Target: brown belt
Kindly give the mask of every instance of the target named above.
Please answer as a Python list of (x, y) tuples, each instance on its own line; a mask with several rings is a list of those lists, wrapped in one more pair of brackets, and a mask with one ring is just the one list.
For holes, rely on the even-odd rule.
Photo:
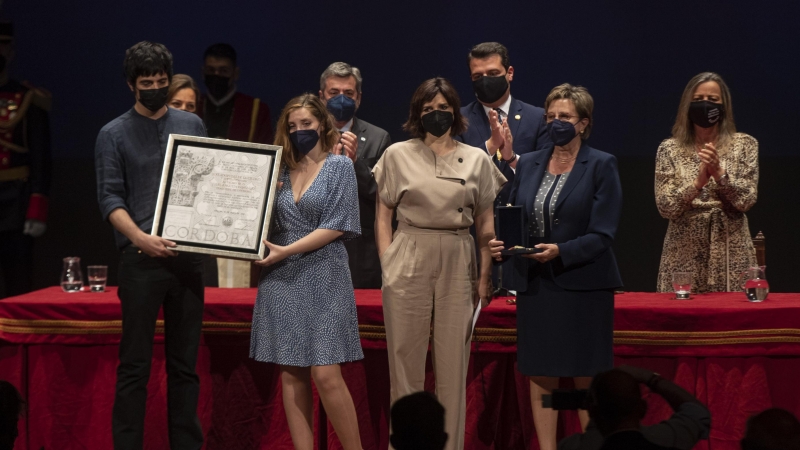
[(469, 235), (469, 228), (451, 229), (442, 229), (420, 228), (401, 221), (398, 225), (397, 231), (409, 234), (432, 234), (455, 235)]
[(30, 174), (30, 170), (29, 166), (21, 166), (3, 170), (0, 170), (0, 182), (13, 181), (28, 178)]

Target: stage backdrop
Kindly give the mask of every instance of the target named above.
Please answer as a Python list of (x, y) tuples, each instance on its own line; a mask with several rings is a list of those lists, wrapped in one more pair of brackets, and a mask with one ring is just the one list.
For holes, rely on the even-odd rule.
[(496, 40), (508, 46), (515, 71), (512, 95), (539, 106), (552, 86), (565, 82), (587, 86), (596, 100), (595, 125), (589, 144), (618, 156), (625, 198), (622, 222), (615, 248), (627, 290), (653, 291), (667, 221), (657, 214), (653, 198), (654, 155), (659, 142), (668, 137), (682, 89), (694, 74), (709, 70), (721, 73), (731, 87), (737, 127), (760, 140), (761, 170), (759, 201), (748, 215), (752, 233), (762, 230), (767, 236), (767, 275), (774, 291), (800, 291), (800, 279), (793, 270), (800, 243), (794, 233), (798, 221), (797, 136), (800, 66), (794, 46), (800, 39), (791, 0), (763, 3), (740, 1), (668, 2), (542, 2), (436, 1), (245, 2), (165, 1), (113, 2), (51, 2), (35, 0), (6, 2), (2, 15), (15, 21), (17, 41), (13, 75), (53, 91), (52, 123), (55, 170), (49, 231), (37, 244), (37, 288), (57, 283), (62, 256), (82, 256), (85, 263), (110, 263), (110, 282), (115, 284), (117, 258), (110, 227), (100, 220), (94, 192), (93, 146), (100, 127), (132, 106), (133, 100), (121, 74), (124, 50), (140, 40), (164, 42), (175, 56), (175, 70), (199, 79), (203, 51), (209, 44), (224, 41), (237, 47), (241, 69), (240, 90), (259, 97), (271, 107), (274, 118), (290, 96), (319, 90), (319, 75), (331, 61), (346, 61), (363, 69), (363, 102), (358, 116), (389, 131), (395, 141), (407, 139), (400, 127), (407, 115), (409, 98), (421, 80), (440, 75), (453, 80), (465, 103), (473, 100), (466, 62), (467, 51), (478, 42)]

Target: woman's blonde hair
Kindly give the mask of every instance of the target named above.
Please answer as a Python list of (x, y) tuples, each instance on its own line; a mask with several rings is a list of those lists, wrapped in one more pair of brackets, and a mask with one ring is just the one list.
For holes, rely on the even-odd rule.
[(183, 74), (174, 74), (168, 89), (168, 104), (178, 92), (184, 89), (189, 88), (193, 90), (195, 94), (195, 105), (200, 98), (199, 90), (195, 82), (189, 75)]
[(319, 135), (323, 152), (330, 152), (340, 139), (340, 134), (334, 125), (332, 117), (322, 102), (315, 94), (305, 93), (290, 100), (283, 109), (278, 120), (274, 144), (283, 147), (282, 158), (282, 163), (291, 170), (296, 168), (302, 157), (291, 141), (289, 129), (288, 118), (291, 113), (300, 108), (306, 108), (320, 123)]
[(545, 101), (544, 109), (547, 112), (552, 102), (561, 99), (567, 99), (572, 101), (580, 119), (588, 119), (589, 123), (580, 135), (582, 140), (588, 139), (592, 129), (593, 123), (593, 119), (592, 115), (594, 102), (592, 97), (586, 88), (581, 86), (575, 86), (565, 83), (553, 88), (548, 95)]
[(698, 86), (706, 82), (713, 81), (717, 83), (720, 89), (723, 108), (721, 117), (717, 124), (719, 131), (717, 146), (718, 150), (724, 147), (732, 138), (736, 131), (734, 120), (731, 96), (729, 88), (720, 75), (713, 72), (703, 72), (693, 77), (686, 86), (680, 100), (675, 123), (672, 128), (672, 136), (683, 148), (693, 148), (695, 138), (694, 127), (689, 117), (689, 109), (695, 92)]

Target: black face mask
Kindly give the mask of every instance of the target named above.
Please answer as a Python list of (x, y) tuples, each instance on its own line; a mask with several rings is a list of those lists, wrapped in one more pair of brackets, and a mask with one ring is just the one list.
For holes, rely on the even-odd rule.
[(163, 108), (167, 101), (168, 92), (169, 86), (166, 86), (162, 88), (139, 90), (139, 97), (138, 101), (150, 111), (155, 112)]
[(696, 125), (703, 128), (709, 128), (719, 123), (724, 111), (724, 108), (722, 104), (708, 101), (695, 101), (690, 103), (689, 111), (688, 113), (690, 121)]
[(473, 81), (473, 88), (476, 96), (481, 103), (493, 103), (499, 100), (504, 95), (508, 88), (508, 82), (505, 75), (499, 76), (485, 76)]
[(204, 80), (206, 86), (209, 94), (213, 97), (218, 100), (222, 99), (228, 92), (230, 88), (230, 82), (231, 78), (218, 75), (205, 75)]
[(445, 134), (451, 127), (454, 121), (454, 116), (451, 112), (439, 110), (435, 110), (422, 116), (421, 119), (423, 128), (425, 131), (438, 138)]

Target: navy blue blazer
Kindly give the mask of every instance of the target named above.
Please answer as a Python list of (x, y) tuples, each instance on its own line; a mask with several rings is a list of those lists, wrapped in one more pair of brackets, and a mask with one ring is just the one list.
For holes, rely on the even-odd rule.
[[(546, 130), (546, 122), (544, 118), (545, 109), (522, 102), (512, 97), (508, 114), (509, 126), (514, 140), (513, 145), (514, 152), (521, 155), (535, 151), (551, 148), (552, 143)], [(490, 138), (491, 134), (488, 118), (482, 104), (477, 100), (461, 108), (461, 114), (469, 121), (469, 126), (466, 132), (455, 138), (458, 140), (472, 146), (486, 150), (486, 141)], [(498, 203), (505, 205), (508, 200), (515, 176), (514, 172), (507, 164), (497, 159), (493, 154), (492, 159), (508, 181), (498, 195)]]
[[(562, 288), (570, 290), (589, 290), (610, 289), (623, 286), (612, 247), (622, 210), (622, 193), (616, 159), (613, 155), (594, 149), (583, 143), (579, 151), (571, 173), (558, 197), (554, 211), (550, 240), (545, 243), (556, 243), (559, 248), (559, 256), (538, 268), (542, 271), (548, 271), (555, 283)], [(553, 150), (552, 145), (549, 151), (537, 152), (521, 156), (516, 168), (516, 178), (510, 194), (511, 204), (523, 206), (528, 218), (534, 210), (534, 200), (548, 166)], [(503, 280), (504, 287), (524, 292), (528, 289), (528, 281), (537, 271), (528, 271), (529, 265), (539, 263), (526, 257), (514, 256), (504, 263)]]

